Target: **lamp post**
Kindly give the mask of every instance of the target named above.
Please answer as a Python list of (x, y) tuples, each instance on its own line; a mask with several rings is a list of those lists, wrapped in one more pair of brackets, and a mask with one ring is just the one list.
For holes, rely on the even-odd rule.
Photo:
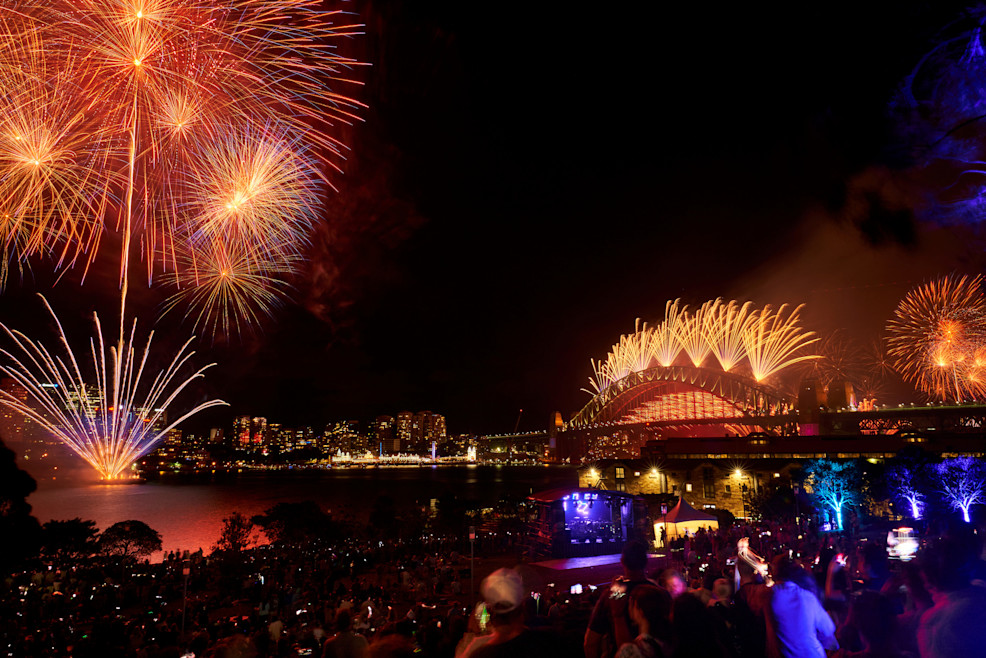
[(474, 549), (476, 534), (475, 526), (470, 526), (469, 531), (469, 537), (471, 550), (470, 563), (470, 594), (471, 608), (475, 609), (475, 584), (474, 582), (475, 578)]
[(181, 637), (184, 638), (185, 630), (185, 623), (187, 603), (187, 598), (188, 582), (190, 574), (190, 563), (187, 559), (183, 565), (182, 573), (184, 578), (183, 599), (182, 613), (181, 630)]

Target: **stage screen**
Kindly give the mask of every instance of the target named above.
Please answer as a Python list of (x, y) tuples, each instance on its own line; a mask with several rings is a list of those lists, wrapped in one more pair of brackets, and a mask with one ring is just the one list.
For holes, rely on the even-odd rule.
[(626, 541), (628, 527), (632, 522), (632, 505), (630, 499), (617, 495), (610, 495), (604, 491), (598, 492), (575, 492), (562, 498), (566, 529), (570, 534), (571, 543), (605, 543)]

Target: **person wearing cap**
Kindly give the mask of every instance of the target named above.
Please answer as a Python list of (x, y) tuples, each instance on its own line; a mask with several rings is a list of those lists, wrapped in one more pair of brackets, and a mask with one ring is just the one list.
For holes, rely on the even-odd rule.
[(488, 623), (492, 630), (491, 636), (475, 638), (473, 644), (480, 643), (476, 648), (471, 644), (463, 654), (471, 658), (515, 658), (559, 656), (558, 643), (552, 633), (532, 630), (525, 625), (524, 610), (525, 592), (522, 580), (518, 573), (512, 569), (501, 568), (493, 572), (482, 582), (481, 593), (490, 616)]

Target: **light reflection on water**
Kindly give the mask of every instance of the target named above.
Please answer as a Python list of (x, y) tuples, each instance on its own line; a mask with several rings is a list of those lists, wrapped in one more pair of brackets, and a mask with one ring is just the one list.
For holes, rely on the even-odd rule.
[(319, 477), (294, 474), (253, 475), (213, 482), (198, 480), (170, 480), (124, 485), (40, 481), (38, 490), (27, 499), (40, 522), (76, 518), (93, 519), (101, 530), (119, 521), (134, 519), (143, 521), (162, 534), (164, 551), (202, 549), (208, 554), (218, 538), (223, 519), (236, 510), (248, 516), (261, 513), (276, 503), (313, 500), (336, 515), (365, 518), (376, 496), (387, 494), (400, 506), (429, 500), (451, 492), (463, 499), (489, 504), (504, 496), (527, 496), (530, 492), (577, 484), (577, 476), (573, 468), (458, 466), (428, 468), (338, 469)]

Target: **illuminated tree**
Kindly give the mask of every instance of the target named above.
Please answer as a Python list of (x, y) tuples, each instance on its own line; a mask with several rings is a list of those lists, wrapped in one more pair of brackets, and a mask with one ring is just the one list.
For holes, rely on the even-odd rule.
[(924, 506), (924, 495), (919, 489), (922, 472), (914, 465), (901, 463), (891, 466), (886, 473), (887, 483), (894, 498), (909, 505), (912, 517), (916, 520), (921, 518), (921, 513)]
[(934, 467), (934, 473), (938, 487), (944, 498), (953, 509), (961, 510), (965, 522), (970, 522), (969, 510), (973, 504), (978, 504), (986, 501), (986, 468), (981, 461), (973, 457), (965, 456), (945, 460)]
[(859, 498), (858, 486), (861, 480), (861, 476), (858, 466), (853, 462), (838, 462), (826, 459), (815, 459), (806, 463), (803, 469), (805, 489), (821, 506), (832, 510), (839, 530), (843, 530), (843, 508), (858, 504)]

